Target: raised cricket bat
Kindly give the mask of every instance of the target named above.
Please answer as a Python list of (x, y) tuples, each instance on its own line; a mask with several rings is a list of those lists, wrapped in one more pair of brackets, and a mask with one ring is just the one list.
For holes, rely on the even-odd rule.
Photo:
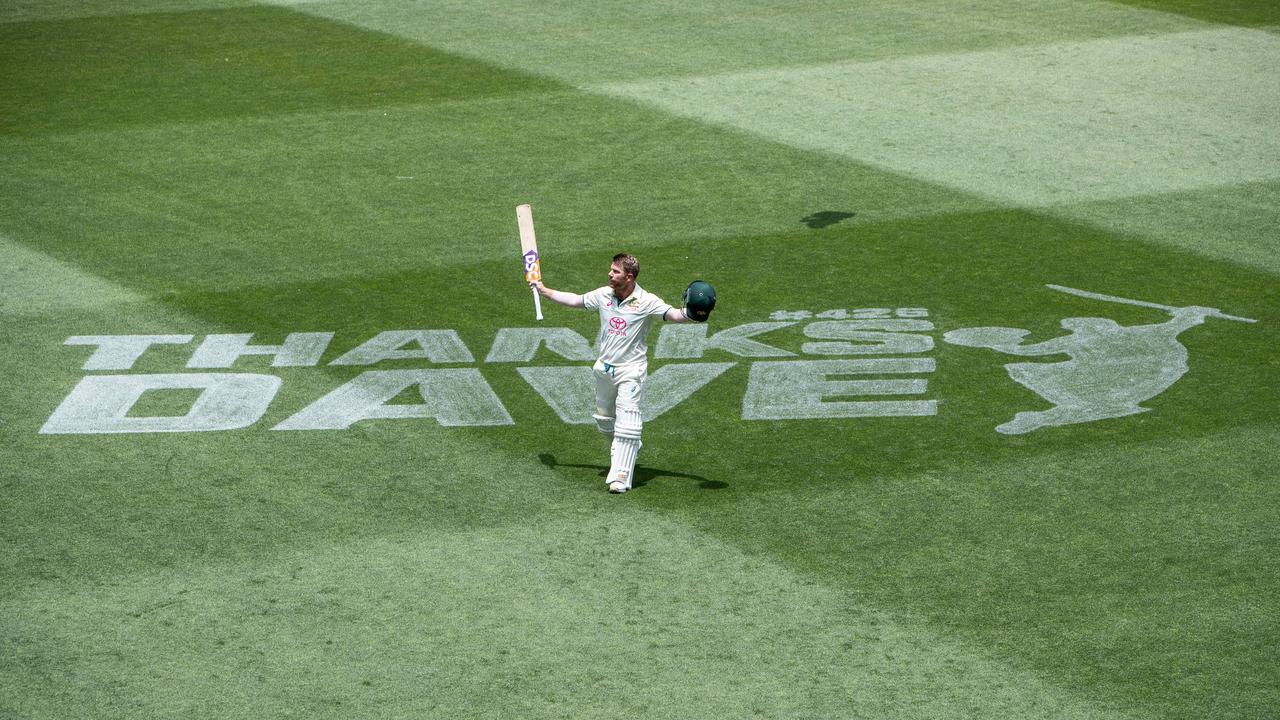
[[(521, 244), (521, 249), (526, 281), (530, 283), (541, 281), (540, 261), (530, 204), (522, 204), (516, 207), (516, 212)], [(543, 320), (539, 294), (536, 287), (532, 287), (536, 318), (539, 321)]]

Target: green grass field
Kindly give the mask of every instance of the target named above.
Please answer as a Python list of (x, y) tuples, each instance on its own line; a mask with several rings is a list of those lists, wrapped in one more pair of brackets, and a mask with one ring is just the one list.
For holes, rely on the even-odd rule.
[[(0, 718), (1276, 718), (1280, 698), (1280, 5), (1259, 0), (679, 2), (10, 0), (0, 6)], [(514, 206), (533, 203), (547, 285), (580, 293), (602, 285), (613, 252), (637, 253), (643, 287), (675, 303), (690, 279), (711, 280), (721, 299), (709, 325), (656, 328), (650, 337), (649, 417), (632, 493), (606, 494), (607, 443), (581, 415), (592, 404), (572, 344), (520, 345), (518, 328), (595, 338), (597, 316), (548, 304), (539, 325), (520, 272)], [(1019, 329), (1014, 341), (969, 343), (992, 326)], [(1175, 308), (1213, 307), (1247, 322)], [(243, 341), (278, 353), (237, 354)]]

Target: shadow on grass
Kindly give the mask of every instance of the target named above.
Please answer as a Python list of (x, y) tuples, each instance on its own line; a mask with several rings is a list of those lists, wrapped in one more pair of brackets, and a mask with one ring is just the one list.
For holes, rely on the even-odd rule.
[(819, 211), (811, 214), (801, 219), (801, 222), (813, 229), (821, 229), (838, 223), (846, 219), (854, 217), (857, 213), (841, 211)]
[[(651, 480), (658, 477), (670, 477), (697, 481), (699, 489), (716, 490), (728, 487), (727, 483), (721, 481), (711, 480), (703, 476), (646, 467), (637, 465), (635, 469), (635, 476), (632, 484), (634, 488), (644, 487)], [(608, 466), (589, 464), (582, 464), (560, 463), (551, 453), (543, 453), (538, 456), (541, 463), (551, 469), (562, 468), (578, 468), (596, 470), (599, 477), (604, 477), (609, 470)]]

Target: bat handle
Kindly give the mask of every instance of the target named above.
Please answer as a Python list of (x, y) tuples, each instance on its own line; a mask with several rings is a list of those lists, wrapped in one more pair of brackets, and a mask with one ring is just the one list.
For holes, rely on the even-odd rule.
[(544, 320), (540, 300), (540, 295), (536, 286), (531, 288), (533, 295), (536, 318), (539, 321)]

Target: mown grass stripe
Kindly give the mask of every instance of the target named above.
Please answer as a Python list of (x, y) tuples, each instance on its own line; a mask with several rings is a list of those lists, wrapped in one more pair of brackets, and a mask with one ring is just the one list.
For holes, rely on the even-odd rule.
[[(678, 242), (698, 246), (729, 238), (806, 228), (804, 218), (821, 211), (854, 212), (853, 223), (990, 209), (995, 203), (826, 155), (768, 142), (742, 132), (716, 129), (630, 102), (579, 92), (536, 94), (538, 113), (529, 113), (528, 98), (484, 98), (387, 109), (343, 110), (70, 133), (44, 138), (11, 138), (0, 144), (15, 163), (0, 183), (17, 202), (4, 222), (11, 234), (61, 256), (81, 259), (106, 277), (153, 292), (213, 291), (360, 273), (383, 275), (507, 258), (515, 242), (514, 206), (532, 201), (552, 273), (561, 254), (591, 248), (604, 252)], [(128, 254), (106, 252), (119, 244), (131, 248)]]
[(960, 52), (1152, 32), (1162, 33), (1204, 27), (1205, 23), (1175, 15), (1093, 1), (1064, 3), (1053, 0), (995, 0), (976, 5), (956, 0), (845, 2), (838, 0), (782, 5), (766, 0), (727, 0), (681, 4), (662, 0), (584, 5), (571, 1), (511, 0), (499, 3), (434, 3), (428, 12), (416, 5), (384, 6), (346, 0), (300, 7), (303, 11), (404, 37), (451, 52), (579, 85), (763, 69), (800, 68), (820, 63), (873, 60), (943, 52)]
[[(1014, 653), (1046, 675), (1073, 687), (1090, 687), (1101, 696), (1114, 692), (1164, 718), (1220, 713), (1234, 717), (1264, 716), (1280, 703), (1271, 648), (1273, 620), (1280, 606), (1272, 587), (1280, 565), (1274, 550), (1280, 540), (1271, 519), (1280, 496), (1268, 469), (1280, 461), (1275, 424), (1262, 423), (1111, 446), (1087, 445), (1063, 450), (1053, 437), (1029, 437), (1027, 447), (963, 457), (917, 469), (895, 469), (892, 456), (884, 456), (882, 473), (869, 466), (855, 481), (824, 483), (820, 493), (800, 483), (784, 483), (739, 499), (731, 510), (713, 513), (664, 501), (661, 506), (722, 541), (803, 574), (859, 578), (857, 595), (870, 605), (923, 618), (993, 652)], [(762, 536), (758, 517), (785, 517)]]
[(0, 315), (15, 317), (59, 313), (116, 304), (144, 302), (147, 295), (68, 264), (0, 235)]
[(50, 710), (75, 715), (125, 693), (134, 717), (165, 715), (259, 717), (302, 707), (311, 718), (368, 713), (447, 716), (494, 713), (525, 717), (705, 717), (710, 716), (936, 718), (975, 717), (1132, 718), (1116, 707), (1091, 702), (1011, 664), (988, 657), (915, 621), (869, 609), (826, 586), (634, 506), (618, 505), (520, 527), (400, 534), (268, 554), (248, 563), (159, 571), (118, 579), (107, 587), (68, 588), (65, 583), (13, 597), (4, 606), (9, 644), (10, 711)]
[[(596, 86), (599, 91), (638, 100), (702, 122), (748, 131), (768, 140), (835, 155), (1017, 207), (1034, 207), (1111, 227), (1132, 227), (1123, 204), (1109, 217), (1102, 201), (1272, 181), (1280, 174), (1280, 139), (1273, 108), (1280, 104), (1280, 43), (1273, 34), (1241, 29), (1220, 29), (1163, 36), (1120, 38), (1007, 50), (628, 84)], [(1147, 223), (1145, 237), (1218, 257), (1236, 257), (1273, 272), (1280, 268), (1264, 223), (1246, 234), (1211, 244), (1164, 239), (1164, 230)], [(1077, 216), (1069, 206), (1088, 202), (1096, 203)]]
[(1280, 148), (1273, 109), (1280, 101), (1280, 86), (1271, 81), (1280, 70), (1280, 41), (1270, 34), (1240, 29), (1220, 29), (1167, 35), (1120, 38), (868, 63), (857, 63), (596, 87), (599, 91), (638, 100), (701, 121), (747, 130), (768, 139), (843, 156), (1022, 207), (1107, 199), (1271, 179), (1280, 173)]
[(1168, 247), (1191, 251), (1207, 258), (1229, 261), (1280, 276), (1280, 243), (1274, 242), (1275, 228), (1280, 227), (1280, 179), (1200, 189), (1195, 191), (1167, 193), (1091, 203), (1071, 204), (1053, 208), (1053, 213), (1118, 233), (1146, 240), (1152, 239)]
[(411, 41), (280, 7), (259, 6), (234, 8), (0, 24), (0, 134), (43, 134), (77, 128), (198, 121), (209, 118), (267, 115), (317, 109), (382, 106), (509, 94), (558, 87), (557, 82), (509, 70), (498, 72), (485, 63), (435, 50)]
[(1114, 0), (1114, 2), (1140, 8), (1147, 8), (1166, 13), (1175, 13), (1189, 17), (1213, 22), (1263, 28), (1269, 25), (1273, 26), (1280, 22), (1280, 5), (1264, 1), (1255, 1), (1221, 2), (1217, 0)]

